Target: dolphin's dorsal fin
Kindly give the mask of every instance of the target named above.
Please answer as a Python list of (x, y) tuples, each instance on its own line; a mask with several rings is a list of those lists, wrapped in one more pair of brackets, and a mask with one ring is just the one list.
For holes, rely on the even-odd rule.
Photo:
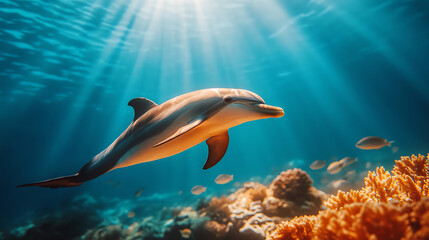
[(132, 107), (133, 107), (135, 113), (134, 116), (133, 122), (141, 116), (150, 109), (156, 106), (157, 106), (157, 104), (150, 100), (146, 98), (140, 97), (136, 98), (135, 98), (128, 102), (128, 105)]
[(198, 118), (190, 122), (186, 125), (180, 128), (172, 135), (158, 143), (153, 146), (153, 147), (157, 147), (174, 139), (191, 130), (201, 124), (205, 119), (203, 118)]
[(210, 168), (214, 166), (222, 159), (225, 154), (228, 147), (229, 141), (229, 137), (228, 132), (227, 130), (223, 132), (208, 139), (206, 142), (209, 148), (209, 155), (205, 164), (203, 168), (205, 170)]

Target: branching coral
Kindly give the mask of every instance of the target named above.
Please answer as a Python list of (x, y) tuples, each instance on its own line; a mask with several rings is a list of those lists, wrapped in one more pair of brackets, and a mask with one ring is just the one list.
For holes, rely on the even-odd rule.
[(313, 231), (315, 236), (320, 240), (351, 239), (400, 239), (403, 237), (408, 225), (404, 224), (407, 216), (402, 213), (400, 208), (388, 204), (360, 203), (354, 203), (345, 206), (341, 211), (338, 211), (329, 209), (320, 213), (317, 220)]
[(394, 181), (394, 177), (387, 171), (382, 167), (377, 167), (375, 172), (369, 172), (365, 179), (365, 183), (366, 187), (362, 190), (369, 198), (375, 202), (384, 203), (388, 203), (390, 199), (394, 199), (401, 202), (405, 201), (405, 196), (403, 192), (401, 192), (398, 185)]
[(362, 203), (355, 203), (347, 205), (340, 211), (337, 211), (329, 209), (320, 213), (313, 229), (313, 232), (317, 240), (367, 239), (429, 239), (429, 198), (425, 199), (407, 206), (401, 207), (383, 203), (377, 204), (372, 202)]
[(369, 201), (369, 199), (367, 195), (362, 191), (351, 190), (351, 191), (346, 193), (346, 192), (339, 191), (337, 195), (338, 196), (332, 196), (325, 202), (325, 206), (330, 209), (334, 210), (338, 210), (345, 206), (345, 205), (357, 202), (364, 203), (368, 201)]
[(285, 239), (292, 240), (309, 240), (313, 239), (313, 232), (312, 230), (315, 222), (316, 216), (300, 216), (295, 218), (291, 220), (278, 225), (278, 226), (274, 232), (268, 236), (267, 240), (281, 240)]
[(396, 204), (403, 205), (407, 203), (419, 201), (424, 197), (427, 197), (429, 192), (429, 181), (428, 177), (429, 171), (429, 164), (426, 158), (422, 155), (417, 156), (413, 155), (410, 157), (401, 157), (401, 160), (395, 160), (396, 165), (392, 171), (393, 175), (392, 175), (387, 171), (385, 171), (383, 167), (377, 168), (375, 173), (369, 172), (367, 177), (365, 180), (366, 187), (362, 190), (375, 202), (387, 203), (392, 202)]
[[(412, 155), (411, 158), (407, 156), (403, 156), (402, 155), (401, 160), (395, 160), (395, 164), (394, 168), (392, 172), (396, 175), (400, 176), (405, 175), (411, 176), (414, 182), (423, 181), (427, 179), (428, 179), (429, 171), (429, 162), (425, 158), (423, 155), (419, 154), (419, 156)], [(429, 158), (429, 153), (428, 156)]]
[(336, 196), (331, 196), (325, 203), (327, 210), (321, 212), (316, 216), (310, 217), (306, 216), (281, 223), (277, 228), (268, 238), (273, 240), (294, 239), (367, 239), (429, 239), (429, 201), (428, 197), (429, 187), (429, 161), (422, 155), (417, 156), (413, 155), (409, 157), (401, 157), (401, 161), (395, 161), (396, 165), (391, 174), (382, 167), (377, 168), (375, 172), (369, 172), (365, 180), (365, 187), (358, 191), (343, 192), (339, 191)]
[[(423, 197), (428, 196), (429, 190), (429, 163), (422, 154), (417, 157), (417, 156), (413, 155), (410, 157), (401, 157), (401, 161), (395, 160), (396, 165), (392, 171), (395, 176), (395, 178), (403, 192), (404, 192), (411, 201), (419, 201)], [(428, 156), (429, 159), (429, 153)]]

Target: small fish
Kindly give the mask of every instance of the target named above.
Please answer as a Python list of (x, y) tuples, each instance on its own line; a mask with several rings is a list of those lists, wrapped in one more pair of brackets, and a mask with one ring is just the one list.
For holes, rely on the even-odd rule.
[(367, 169), (371, 167), (371, 162), (366, 162), (366, 165), (365, 166)]
[(356, 174), (356, 171), (354, 170), (350, 171), (349, 170), (343, 178), (345, 180), (349, 181), (355, 178)]
[(135, 212), (134, 211), (130, 211), (128, 214), (128, 218), (133, 218), (135, 216)]
[(195, 195), (199, 195), (204, 192), (205, 192), (207, 188), (203, 186), (199, 185), (194, 186), (191, 190), (191, 193)]
[(399, 147), (397, 146), (393, 146), (392, 148), (392, 152), (395, 153), (399, 150)]
[(136, 199), (137, 198), (141, 196), (143, 191), (144, 191), (144, 188), (141, 188), (137, 190), (134, 195), (135, 195)]
[(368, 137), (363, 138), (356, 143), (356, 147), (361, 149), (368, 150), (379, 149), (385, 146), (389, 146), (389, 148), (394, 141), (388, 141), (385, 139), (378, 137), (374, 136), (370, 136)]
[(192, 231), (189, 229), (188, 228), (180, 230), (180, 233), (182, 237), (183, 238), (187, 239), (190, 238)]
[(328, 166), (327, 170), (330, 174), (334, 174), (339, 172), (344, 166), (344, 162), (340, 161), (337, 161), (332, 163)]
[(351, 188), (351, 184), (347, 180), (341, 179), (339, 180), (338, 180), (331, 182), (331, 184), (333, 188), (334, 192), (337, 192), (338, 190), (347, 191)]
[(326, 175), (324, 176), (322, 176), (320, 180), (320, 181), (322, 184), (326, 184), (329, 183), (330, 179), (330, 177)]
[(180, 195), (182, 195), (183, 191), (181, 190), (179, 190), (177, 194)]
[(174, 222), (174, 220), (172, 219), (167, 220), (164, 224), (164, 226), (169, 226), (173, 224)]
[(233, 180), (233, 175), (225, 174), (221, 174), (217, 176), (215, 180), (215, 183), (220, 184), (224, 184), (228, 183)]
[(325, 167), (326, 163), (326, 161), (324, 160), (317, 160), (315, 161), (310, 165), (310, 169), (315, 170), (321, 169), (321, 168)]
[(128, 227), (127, 232), (128, 234), (132, 234), (138, 227), (139, 226), (138, 222), (135, 222), (133, 223)]
[(357, 162), (358, 159), (357, 158), (345, 157), (344, 158), (340, 160), (340, 161), (344, 163), (344, 166), (347, 166), (355, 162)]

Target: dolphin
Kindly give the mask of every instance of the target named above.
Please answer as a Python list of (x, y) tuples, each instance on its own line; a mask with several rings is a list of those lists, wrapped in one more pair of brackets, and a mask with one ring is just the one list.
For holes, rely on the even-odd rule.
[(85, 182), (112, 170), (168, 157), (186, 150), (206, 140), (209, 150), (209, 154), (203, 169), (209, 169), (218, 163), (226, 152), (229, 142), (228, 129), (246, 122), (260, 119), (281, 117), (285, 114), (282, 108), (266, 105), (263, 99), (255, 93), (240, 89), (214, 88), (195, 91), (171, 99), (159, 105), (146, 98), (134, 98), (127, 104), (134, 108), (134, 119), (127, 128), (113, 143), (82, 167), (79, 172), (73, 175), (60, 177), (39, 182), (21, 185), (16, 187), (40, 186), (50, 188), (71, 187), (78, 186)]

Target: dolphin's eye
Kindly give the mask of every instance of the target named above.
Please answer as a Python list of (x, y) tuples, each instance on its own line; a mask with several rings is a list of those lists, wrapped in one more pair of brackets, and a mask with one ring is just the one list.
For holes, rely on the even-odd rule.
[(228, 96), (224, 98), (224, 100), (227, 104), (228, 103), (232, 102), (232, 98)]

